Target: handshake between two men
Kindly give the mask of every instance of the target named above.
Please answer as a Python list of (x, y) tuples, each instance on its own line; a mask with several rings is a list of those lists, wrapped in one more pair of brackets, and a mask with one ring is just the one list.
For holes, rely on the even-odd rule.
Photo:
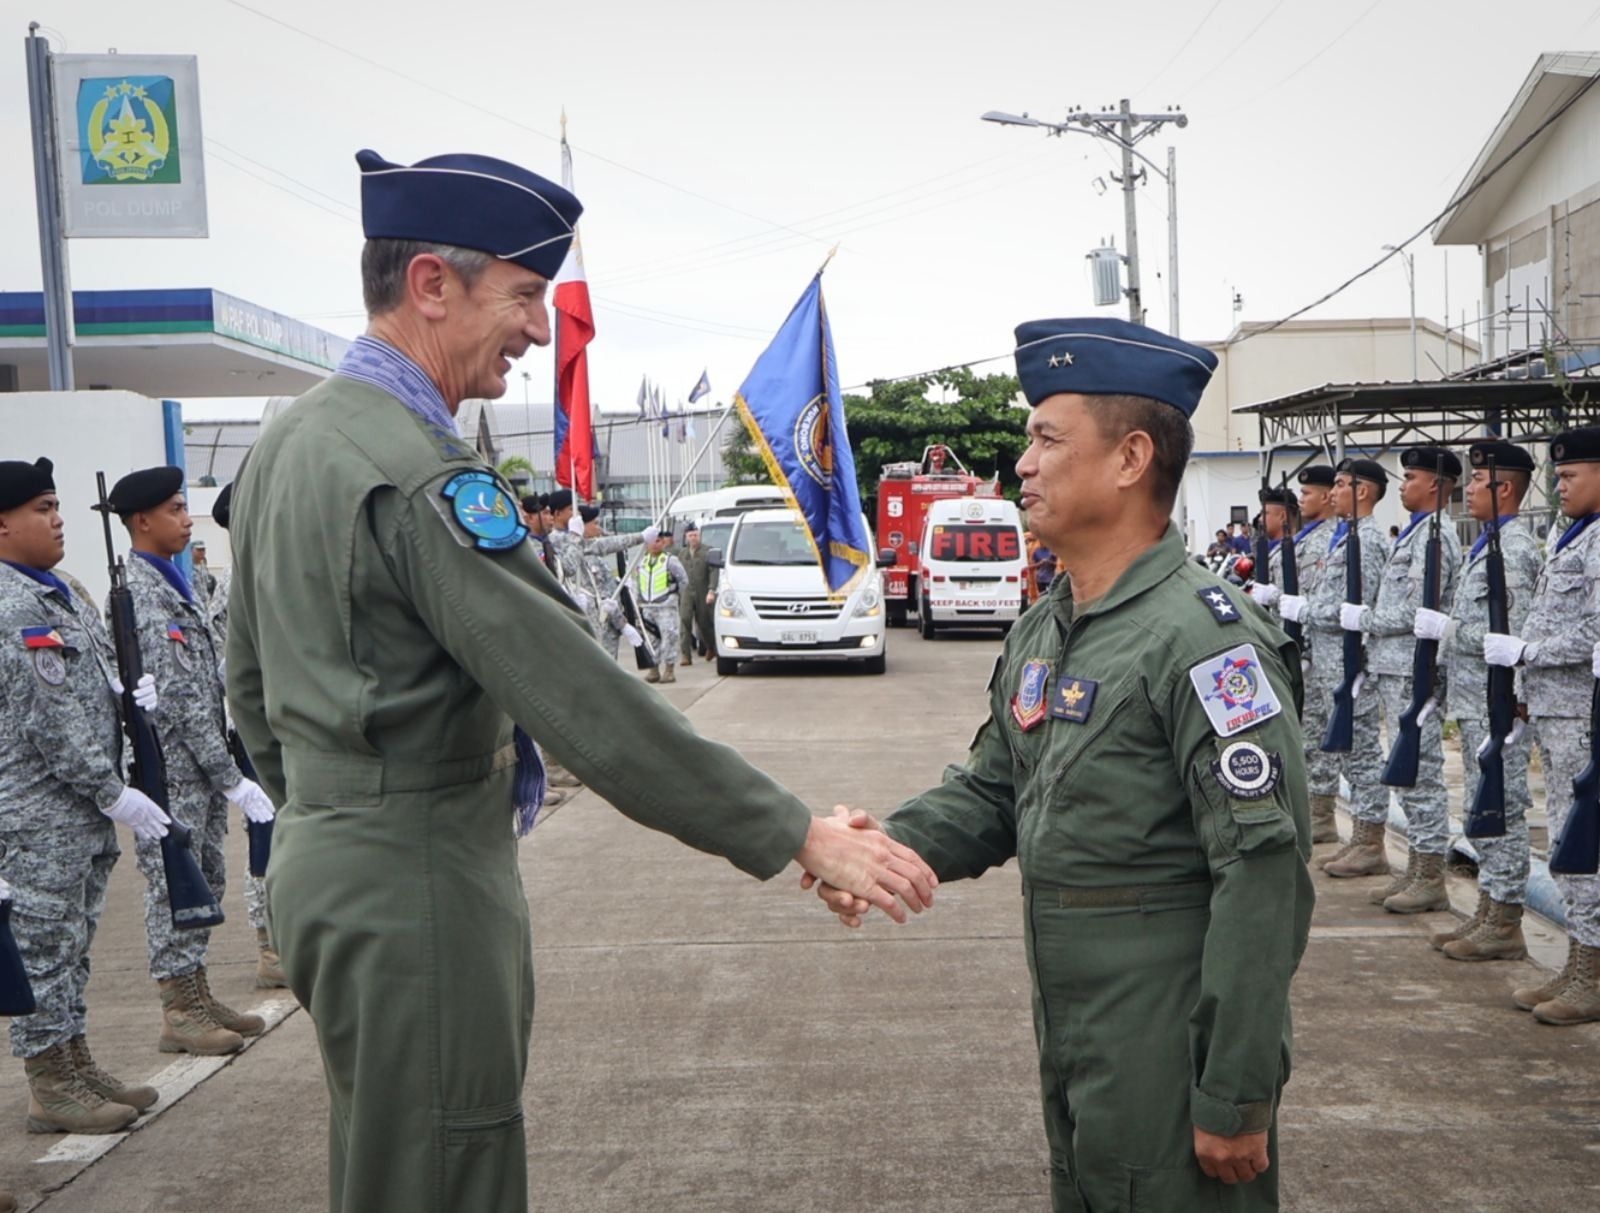
[(838, 805), (831, 817), (814, 819), (801, 852), (795, 857), (804, 869), (800, 886), (805, 890), (816, 888), (819, 897), (846, 927), (860, 927), (871, 908), (876, 907), (898, 923), (907, 922), (907, 908), (916, 914), (931, 906), (939, 878), (915, 851), (889, 837), (878, 821), (866, 812)]

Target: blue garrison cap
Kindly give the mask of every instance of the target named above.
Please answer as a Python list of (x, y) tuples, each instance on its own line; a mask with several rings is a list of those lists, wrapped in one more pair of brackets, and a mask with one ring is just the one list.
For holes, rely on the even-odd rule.
[(452, 154), (433, 157), (409, 166), (392, 164), (370, 149), (355, 155), (361, 171), (362, 220), (365, 237), (422, 241), (483, 251), (554, 280), (570, 247), (582, 208), (576, 197), (562, 187), (508, 162), (480, 155)]
[(1130, 395), (1162, 401), (1191, 417), (1217, 365), (1217, 357), (1209, 351), (1144, 326), (1106, 317), (1031, 320), (1016, 327), (1016, 366), (1022, 389), (1030, 406), (1060, 392), (1088, 395)]

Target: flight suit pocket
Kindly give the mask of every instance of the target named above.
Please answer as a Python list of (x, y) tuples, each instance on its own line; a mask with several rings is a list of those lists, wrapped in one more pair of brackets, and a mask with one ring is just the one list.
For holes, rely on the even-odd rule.
[(523, 1109), (518, 1101), (496, 1106), (445, 1112), (443, 1118), (444, 1157), (436, 1208), (456, 1210), (520, 1208), (526, 1188), (526, 1150)]
[(1129, 1168), (1129, 1188), (1128, 1209), (1132, 1213), (1201, 1213), (1222, 1208), (1217, 1182), (1208, 1180), (1195, 1163), (1183, 1166), (1163, 1168)]
[(1228, 743), (1218, 740), (1210, 760), (1203, 756), (1197, 761), (1192, 782), (1205, 802), (1206, 828), (1225, 853), (1239, 856), (1296, 846), (1297, 832), (1282, 784), (1281, 755), (1254, 742)]

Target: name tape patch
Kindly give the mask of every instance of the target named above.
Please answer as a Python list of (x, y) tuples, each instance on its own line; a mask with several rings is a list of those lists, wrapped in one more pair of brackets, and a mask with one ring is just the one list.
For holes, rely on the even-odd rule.
[(1189, 678), (1216, 734), (1224, 738), (1233, 736), (1281, 714), (1283, 709), (1281, 700), (1265, 674), (1254, 646), (1246, 642), (1195, 665), (1189, 669)]
[(1050, 711), (1051, 717), (1077, 723), (1086, 723), (1091, 713), (1098, 688), (1096, 681), (1065, 674), (1057, 681)]

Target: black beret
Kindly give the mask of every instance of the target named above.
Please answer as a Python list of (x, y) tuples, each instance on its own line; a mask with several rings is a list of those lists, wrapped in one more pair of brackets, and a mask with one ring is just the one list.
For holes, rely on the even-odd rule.
[(1406, 449), (1401, 456), (1401, 464), (1403, 468), (1440, 472), (1442, 460), (1442, 475), (1452, 479), (1460, 479), (1462, 467), (1459, 457), (1447, 449), (1435, 446), (1421, 446)]
[(165, 466), (146, 469), (130, 473), (116, 482), (108, 496), (112, 510), (122, 517), (160, 506), (183, 489), (183, 470), (174, 466)]
[(1273, 504), (1287, 506), (1291, 504), (1293, 500), (1292, 494), (1285, 488), (1265, 488), (1258, 491), (1258, 499), (1262, 505)]
[(1298, 473), (1298, 483), (1302, 485), (1326, 487), (1332, 487), (1335, 477), (1335, 471), (1332, 466), (1324, 464), (1307, 466)]
[(701, 530), (699, 522), (690, 520), (684, 528), (684, 534), (697, 533)]
[(573, 495), (571, 491), (566, 489), (559, 489), (548, 494), (547, 505), (550, 510), (558, 512), (569, 507), (573, 504)]
[(599, 507), (590, 505), (579, 505), (578, 512), (583, 522), (586, 523), (592, 522), (598, 519), (600, 512)]
[(230, 482), (219, 494), (212, 507), (211, 516), (216, 523), (226, 531), (229, 527), (231, 512), (231, 500), (234, 482)]
[(52, 460), (41, 458), (33, 463), (18, 461), (0, 461), (0, 511), (9, 510), (26, 503), (45, 493), (55, 491)]
[(1384, 468), (1377, 461), (1361, 458), (1345, 458), (1338, 466), (1338, 473), (1350, 475), (1353, 479), (1364, 479), (1382, 488), (1387, 488), (1388, 475)]
[(1600, 461), (1600, 427), (1583, 427), (1558, 434), (1551, 443), (1551, 461), (1558, 465), (1566, 463)]
[(1511, 470), (1532, 473), (1535, 469), (1534, 459), (1528, 451), (1512, 443), (1500, 440), (1474, 442), (1469, 448), (1469, 461), (1473, 468), (1487, 468), (1490, 458), (1494, 460), (1497, 471)]
[(521, 496), (520, 505), (523, 511), (530, 513), (536, 513), (542, 511), (544, 499), (542, 495), (530, 495)]

